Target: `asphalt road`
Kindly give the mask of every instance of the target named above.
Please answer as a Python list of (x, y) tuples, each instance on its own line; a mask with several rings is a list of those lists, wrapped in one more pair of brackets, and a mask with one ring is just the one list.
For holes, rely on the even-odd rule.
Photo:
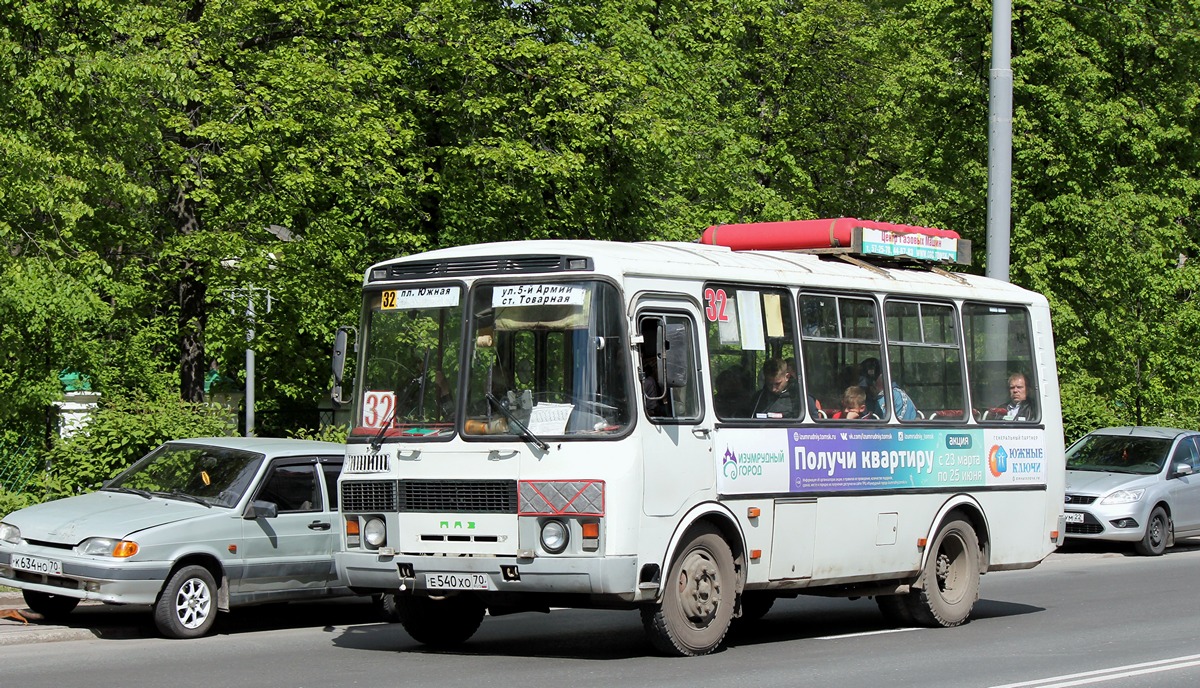
[(67, 688), (111, 684), (126, 686), (389, 686), (539, 687), (632, 686), (835, 686), (839, 688), (971, 687), (1044, 688), (1102, 684), (1113, 687), (1194, 686), (1200, 682), (1200, 543), (1190, 543), (1156, 559), (1136, 557), (1119, 548), (1069, 548), (1030, 571), (993, 573), (985, 576), (973, 622), (957, 629), (895, 629), (886, 627), (872, 601), (800, 597), (782, 601), (759, 623), (730, 632), (727, 649), (708, 657), (675, 660), (656, 656), (643, 636), (636, 612), (570, 610), (487, 618), (477, 635), (458, 652), (432, 652), (413, 642), (399, 626), (377, 623), (369, 604), (299, 604), (242, 610), (222, 618), (214, 636), (189, 642), (158, 639), (144, 610), (91, 607), (78, 610), (71, 625), (110, 630), (89, 639), (0, 646), (0, 681), (5, 686)]

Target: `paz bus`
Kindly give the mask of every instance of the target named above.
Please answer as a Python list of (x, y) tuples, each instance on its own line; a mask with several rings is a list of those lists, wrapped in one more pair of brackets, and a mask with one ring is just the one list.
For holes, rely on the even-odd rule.
[[(461, 645), (477, 630), (486, 615), (567, 607), (638, 610), (651, 645), (667, 655), (698, 656), (719, 649), (734, 618), (748, 624), (765, 615), (777, 598), (809, 594), (873, 598), (889, 623), (952, 627), (968, 620), (985, 572), (1034, 567), (1063, 541), (1064, 446), (1050, 315), (1046, 298), (1016, 286), (947, 268), (969, 261), (970, 243), (945, 230), (839, 218), (710, 227), (697, 242), (516, 241), (454, 247), (380, 262), (365, 271), (361, 323), (338, 330), (334, 355), (334, 398), (351, 405), (353, 422), (339, 490), (344, 543), (336, 557), (339, 571), (354, 588), (392, 592), (397, 618), (416, 641), (435, 646)], [(1028, 399), (1021, 415), (1004, 412), (1013, 376), (1024, 378)], [(842, 399), (864, 397), (862, 413), (844, 414)], [(351, 333), (356, 354), (352, 380), (345, 376)]]

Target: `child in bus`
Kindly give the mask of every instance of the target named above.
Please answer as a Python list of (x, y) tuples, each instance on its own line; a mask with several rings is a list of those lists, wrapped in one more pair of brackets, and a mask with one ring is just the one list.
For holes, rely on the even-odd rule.
[(868, 412), (866, 403), (867, 395), (867, 389), (857, 385), (853, 385), (846, 388), (843, 394), (843, 410), (833, 413), (833, 418), (838, 419), (860, 419), (868, 416)]

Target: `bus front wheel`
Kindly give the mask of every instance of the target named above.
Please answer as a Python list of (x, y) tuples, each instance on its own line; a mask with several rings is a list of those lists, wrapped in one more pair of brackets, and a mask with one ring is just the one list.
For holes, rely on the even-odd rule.
[(454, 647), (466, 642), (478, 629), (487, 609), (475, 595), (465, 594), (436, 598), (396, 593), (393, 597), (394, 605), (394, 616), (413, 639), (422, 644), (440, 648)]
[(908, 594), (907, 599), (910, 614), (915, 622), (926, 626), (954, 627), (966, 622), (973, 607), (978, 598), (980, 573), (980, 549), (976, 533), (970, 522), (957, 519), (944, 524), (934, 540), (923, 569), (924, 587)]
[(738, 591), (733, 559), (729, 546), (714, 528), (703, 527), (678, 551), (665, 580), (661, 604), (642, 608), (643, 625), (651, 642), (662, 653), (677, 656), (697, 656), (711, 653), (719, 647), (730, 627)]

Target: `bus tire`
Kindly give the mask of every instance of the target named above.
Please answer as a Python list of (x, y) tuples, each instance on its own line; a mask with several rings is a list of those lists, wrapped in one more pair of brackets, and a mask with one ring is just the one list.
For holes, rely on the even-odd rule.
[(774, 594), (763, 591), (744, 591), (741, 597), (741, 614), (733, 622), (739, 626), (755, 622), (761, 619), (769, 612), (777, 598)]
[(909, 611), (915, 623), (933, 627), (954, 627), (966, 622), (979, 593), (980, 565), (980, 548), (974, 528), (966, 520), (956, 519), (947, 523), (941, 528), (933, 542), (923, 570), (924, 587), (906, 595)]
[(698, 656), (708, 654), (719, 648), (729, 629), (734, 611), (738, 586), (732, 554), (728, 545), (712, 526), (703, 526), (695, 532), (690, 540), (680, 549), (671, 564), (660, 603), (642, 608), (642, 621), (650, 641), (658, 651), (671, 656)]
[(475, 595), (465, 594), (436, 598), (403, 594), (397, 594), (393, 596), (396, 618), (408, 634), (419, 643), (439, 648), (448, 648), (460, 645), (470, 639), (480, 626), (487, 608)]
[(907, 594), (899, 595), (884, 595), (876, 596), (875, 600), (882, 615), (887, 623), (895, 627), (909, 627), (914, 625), (914, 620), (909, 608)]

